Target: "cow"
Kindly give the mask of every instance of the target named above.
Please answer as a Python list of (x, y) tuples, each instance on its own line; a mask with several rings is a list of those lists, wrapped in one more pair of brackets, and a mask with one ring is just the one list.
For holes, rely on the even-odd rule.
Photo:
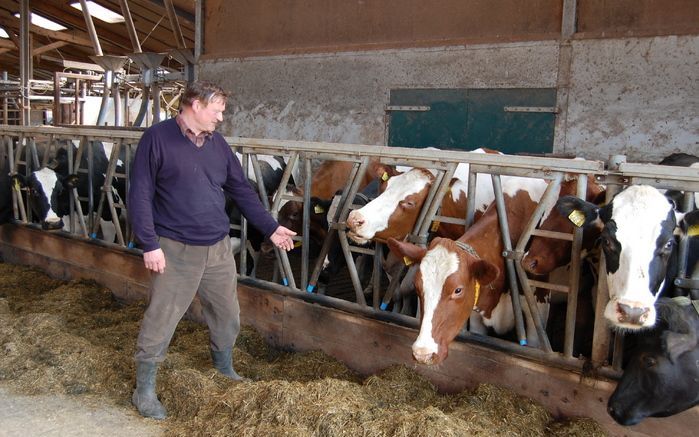
[(655, 304), (655, 311), (658, 321), (655, 327), (634, 335), (637, 344), (628, 354), (629, 358), (622, 376), (608, 402), (607, 409), (610, 416), (618, 423), (625, 426), (635, 425), (647, 417), (667, 417), (681, 412), (699, 404), (699, 312), (699, 302), (685, 297), (672, 298), (660, 298)]
[[(108, 151), (103, 142), (93, 141), (89, 145), (92, 149), (93, 160), (91, 177), (82, 172), (69, 174), (68, 169), (68, 151), (64, 148), (58, 149), (52, 164), (34, 171), (27, 177), (20, 175), (15, 175), (15, 181), (28, 190), (29, 205), (33, 214), (33, 219), (38, 221), (45, 230), (67, 229), (68, 224), (64, 222), (63, 218), (71, 214), (70, 207), (71, 190), (76, 188), (79, 196), (85, 198), (92, 191), (92, 204), (95, 211), (98, 206), (105, 181), (106, 173), (109, 162)], [(105, 241), (114, 242), (115, 232), (112, 223), (113, 218), (110, 209), (105, 203), (102, 208), (101, 223)], [(116, 203), (121, 202), (125, 192), (125, 181), (115, 177), (112, 183), (112, 193)], [(86, 150), (82, 155), (80, 168), (88, 169), (88, 154)], [(116, 173), (124, 173), (123, 161), (119, 160), (116, 167)], [(81, 207), (84, 213), (88, 213), (89, 201), (81, 201)], [(90, 188), (90, 178), (93, 182)]]
[[(338, 190), (332, 199), (327, 200), (311, 196), (309, 210), (309, 251), (311, 259), (317, 257), (328, 235), (329, 225), (334, 219), (336, 208), (340, 206), (339, 201), (343, 190)], [(318, 283), (319, 290), (323, 290), (333, 276), (337, 275), (342, 267), (346, 265), (338, 237), (334, 236), (330, 244), (329, 250), (324, 260)], [(284, 214), (280, 214), (278, 220), (281, 225), (291, 229), (303, 229), (303, 203), (290, 201), (283, 206)], [(356, 194), (351, 204), (358, 205), (364, 205), (379, 194), (379, 190), (384, 183), (383, 178), (376, 178), (370, 183), (364, 187)], [(302, 190), (295, 187), (287, 187), (286, 195), (302, 196)], [(268, 244), (264, 244), (263, 252), (271, 254), (271, 248)]]
[(633, 331), (653, 326), (656, 319), (654, 303), (661, 294), (670, 297), (674, 295), (674, 278), (677, 272), (677, 245), (674, 233), (678, 222), (673, 203), (656, 188), (645, 185), (635, 185), (627, 188), (615, 196), (610, 203), (602, 207), (573, 197), (562, 197), (557, 203), (558, 210), (582, 226), (597, 226), (600, 230), (600, 241), (605, 257), (605, 274), (610, 299), (604, 312), (605, 317), (615, 329)]
[[(549, 238), (537, 235), (531, 238), (527, 251), (522, 259), (521, 264), (526, 271), (534, 275), (540, 276), (549, 274), (556, 268), (565, 266), (570, 262), (571, 256), (572, 243), (567, 240)], [(553, 208), (543, 215), (537, 229), (562, 233), (573, 234), (574, 224), (565, 216), (561, 215), (557, 209)], [(593, 175), (588, 175), (585, 200), (595, 204), (601, 204), (604, 200), (606, 192), (605, 187), (597, 183)], [(598, 231), (589, 227), (584, 230), (583, 239), (583, 250), (592, 250), (599, 235)]]
[[(373, 239), (384, 241), (390, 238), (401, 240), (412, 231), (434, 179), (434, 172), (424, 168), (415, 168), (391, 178), (382, 194), (364, 207), (351, 212), (347, 219), (348, 237), (359, 244), (366, 244)], [(458, 217), (465, 217), (467, 201), (467, 177), (470, 164), (460, 163), (456, 169), (454, 177), (450, 182), (450, 193), (443, 197), (440, 209), (443, 216)], [(478, 174), (476, 181), (476, 218), (480, 216), (485, 209), (494, 199), (491, 180), (488, 175)], [(441, 224), (437, 230), (435, 235), (455, 239), (464, 232), (464, 226), (449, 224)], [(487, 149), (477, 149), (471, 153), (500, 153)], [(504, 175), (503, 183), (510, 177)]]
[[(262, 155), (257, 156), (263, 186), (267, 197), (274, 195), (279, 188), (287, 163), (286, 159), (280, 156)], [(244, 252), (247, 258), (247, 266), (245, 274), (251, 276), (255, 276), (258, 262), (265, 240), (264, 236), (253, 226), (247, 226), (247, 240), (250, 245)], [(241, 223), (241, 214), (232, 198), (226, 193), (226, 204), (225, 209), (233, 226), (229, 232), (234, 252), (239, 251), (242, 243), (240, 239), (241, 234), (238, 227)], [(257, 182), (257, 175), (253, 170), (252, 157), (248, 156), (248, 180), (251, 186), (261, 196)], [(237, 159), (242, 163), (243, 155), (236, 152)], [(293, 173), (290, 180), (293, 184), (294, 178)]]
[[(413, 346), (413, 356), (420, 364), (438, 364), (448, 356), (448, 344), (453, 340), (470, 317), (481, 318), (482, 324), (502, 335), (514, 328), (514, 320), (511, 299), (506, 285), (504, 261), (502, 257), (503, 245), (495, 204), (493, 202), (480, 218), (457, 240), (437, 237), (426, 248), (391, 238), (386, 241), (391, 251), (413, 263), (419, 263), (414, 283), (420, 302), (421, 315), (420, 332)], [(519, 239), (529, 218), (548, 185), (543, 179), (513, 178), (502, 184), (511, 239), (515, 241)], [(568, 182), (561, 185), (563, 195), (574, 191), (574, 184)], [(528, 326), (528, 340), (535, 346), (533, 330)], [(547, 302), (536, 302), (541, 306), (540, 311), (546, 307)]]
[[(340, 192), (345, 188), (353, 167), (354, 163), (346, 161), (335, 161), (329, 160), (322, 163), (314, 173), (311, 180), (311, 220), (309, 224), (309, 237), (311, 245), (311, 256), (318, 253), (327, 233), (328, 225), (325, 209), (318, 210), (316, 206), (320, 203), (329, 202)], [(381, 163), (376, 160), (371, 160), (359, 186), (359, 192), (368, 189), (374, 191), (381, 192), (393, 176), (397, 174), (395, 167)], [(303, 235), (303, 203), (295, 200), (281, 199), (277, 220), (280, 224), (294, 231), (299, 235)], [(287, 187), (285, 196), (303, 196), (303, 189), (296, 187)], [(272, 254), (271, 245), (263, 244), (262, 253)], [(379, 183), (376, 188), (369, 187), (373, 183)]]

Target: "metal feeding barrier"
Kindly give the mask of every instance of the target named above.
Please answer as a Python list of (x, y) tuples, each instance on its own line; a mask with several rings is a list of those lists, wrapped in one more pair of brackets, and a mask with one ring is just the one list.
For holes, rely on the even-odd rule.
[[(582, 370), (585, 360), (572, 356), (581, 262), (582, 229), (577, 228), (572, 235), (536, 229), (543, 215), (554, 205), (563, 178), (576, 178), (578, 197), (584, 197), (589, 177), (606, 186), (607, 201), (626, 186), (643, 183), (663, 189), (676, 189), (686, 192), (682, 206), (687, 210), (694, 201), (694, 192), (699, 192), (699, 175), (696, 169), (627, 163), (617, 156), (606, 166), (600, 161), (505, 155), (345, 144), (226, 137), (233, 150), (242, 154), (242, 166), (247, 177), (254, 173), (262, 203), (276, 219), (285, 200), (303, 203), (303, 224), (301, 232), (294, 238), (301, 247), (300, 269), (294, 269), (287, 252), (276, 250), (272, 281), (247, 275), (246, 243), (249, 225), (243, 216), (240, 226), (232, 226), (241, 236), (240, 276), (244, 282), (347, 311), (411, 327), (418, 327), (418, 314), (402, 314), (403, 306), (393, 302), (394, 294), (408, 268), (404, 264), (391, 278), (385, 290), (381, 289), (383, 273), (381, 259), (386, 252), (383, 242), (375, 242), (373, 248), (353, 246), (348, 240), (346, 221), (371, 159), (385, 164), (431, 169), (435, 177), (408, 241), (424, 246), (428, 244), (432, 225), (436, 222), (462, 224), (467, 228), (474, 222), (476, 174), (491, 174), (503, 243), (506, 271), (516, 319), (516, 332), (519, 343), (463, 332), (459, 338), (555, 365)], [(70, 230), (86, 238), (95, 237), (101, 211), (110, 208), (117, 232), (116, 245), (132, 248), (128, 221), (119, 222), (118, 215), (125, 217), (126, 204), (113, 199), (113, 180), (122, 178), (128, 194), (131, 160), (142, 131), (125, 129), (29, 127), (1, 126), (0, 133), (9, 158), (10, 174), (26, 174), (48, 164), (52, 153), (77, 141), (80, 145), (74, 157), (72, 147), (67, 147), (70, 173), (85, 171), (90, 176), (93, 157), (89, 142), (96, 141), (113, 143), (100, 200), (95, 206), (91, 195), (80, 199), (76, 190), (72, 191), (71, 208), (78, 219), (78, 227), (71, 218)], [(314, 165), (327, 160), (352, 162), (352, 170), (328, 220), (328, 232), (317, 256), (312, 257), (309, 238), (310, 226), (311, 184)], [(571, 266), (569, 284), (553, 284), (530, 278), (520, 262), (533, 235), (572, 241)], [(500, 175), (546, 179), (548, 186), (518, 241), (511, 241)], [(598, 292), (596, 301), (592, 353), (588, 358), (601, 374), (616, 376), (620, 368), (622, 345), (620, 334), (615, 337), (612, 349), (612, 335), (602, 315), (609, 296), (602, 274), (598, 274)], [(562, 351), (553, 351), (542, 320), (537, 312), (534, 288), (546, 288), (565, 293), (567, 302), (564, 344)], [(354, 293), (350, 298), (333, 297), (316, 288), (323, 264), (334, 237), (339, 240)], [(440, 204), (460, 163), (468, 163), (468, 205), (465, 217), (448, 217), (441, 215)], [(275, 193), (265, 191), (258, 157), (263, 155), (282, 156), (287, 164)], [(28, 201), (19, 186), (13, 185), (12, 191), (15, 222), (31, 225), (32, 219)], [(681, 269), (675, 284), (688, 289), (699, 289), (699, 277), (687, 278), (687, 241), (680, 243)], [(372, 272), (368, 283), (363, 283), (352, 254), (360, 254), (373, 257)], [(535, 327), (539, 340), (539, 348), (523, 346), (526, 342), (525, 323)], [(283, 194), (293, 172), (296, 185), (303, 188), (303, 196)], [(86, 169), (79, 167), (84, 153), (88, 156)], [(88, 201), (88, 211), (81, 211), (80, 200)], [(123, 165), (124, 172), (117, 172), (118, 164)], [(521, 311), (525, 304), (530, 311)]]

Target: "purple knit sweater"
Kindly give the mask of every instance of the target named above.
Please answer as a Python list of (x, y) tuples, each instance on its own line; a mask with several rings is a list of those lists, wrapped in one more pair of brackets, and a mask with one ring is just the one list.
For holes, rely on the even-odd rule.
[(152, 125), (141, 137), (133, 162), (127, 206), (134, 233), (144, 252), (152, 251), (160, 247), (156, 237), (163, 236), (186, 244), (208, 246), (221, 240), (229, 233), (229, 218), (226, 213), (224, 191), (230, 195), (248, 221), (268, 238), (279, 225), (262, 205), (257, 194), (244, 177), (240, 163), (220, 133), (216, 132), (199, 148), (184, 136), (174, 118)]

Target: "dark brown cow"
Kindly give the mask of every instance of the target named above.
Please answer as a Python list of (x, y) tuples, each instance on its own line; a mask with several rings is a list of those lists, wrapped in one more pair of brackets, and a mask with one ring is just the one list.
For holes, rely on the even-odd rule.
[[(572, 243), (567, 240), (553, 239), (540, 236), (535, 236), (531, 239), (529, 248), (521, 262), (525, 270), (535, 275), (544, 275), (548, 274), (558, 267), (564, 266), (570, 262)], [(572, 234), (574, 226), (567, 217), (563, 217), (557, 209), (554, 208), (543, 217), (538, 229)], [(598, 204), (604, 201), (605, 188), (597, 183), (593, 175), (588, 175), (587, 187), (585, 200)], [(599, 229), (586, 228), (583, 240), (585, 248), (589, 250), (599, 235)]]
[[(312, 177), (311, 186), (311, 197), (317, 201), (330, 201), (338, 191), (345, 188), (351, 173), (353, 163), (342, 161), (324, 161)], [(279, 211), (278, 218), (279, 223), (300, 235), (302, 231), (303, 202), (291, 200), (287, 201), (283, 200)], [(359, 187), (359, 192), (376, 179), (380, 179), (384, 187), (385, 182), (397, 174), (394, 167), (375, 161), (371, 161)], [(311, 209), (311, 231), (310, 236), (312, 240), (322, 243), (328, 227), (316, 226), (324, 219), (319, 216), (314, 219), (314, 215), (325, 214), (325, 211)], [(303, 196), (303, 189), (296, 187), (287, 189), (287, 195)], [(381, 186), (378, 191), (381, 192)]]

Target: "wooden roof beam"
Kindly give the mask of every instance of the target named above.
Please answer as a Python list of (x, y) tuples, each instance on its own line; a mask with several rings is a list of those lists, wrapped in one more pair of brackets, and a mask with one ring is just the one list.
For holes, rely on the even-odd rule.
[(179, 24), (175, 10), (172, 0), (164, 0), (165, 6), (166, 11), (174, 34), (178, 49), (186, 48), (186, 46), (180, 25)]
[(32, 56), (38, 56), (43, 53), (62, 47), (69, 44), (68, 42), (62, 41), (58, 41), (36, 48), (32, 50)]

